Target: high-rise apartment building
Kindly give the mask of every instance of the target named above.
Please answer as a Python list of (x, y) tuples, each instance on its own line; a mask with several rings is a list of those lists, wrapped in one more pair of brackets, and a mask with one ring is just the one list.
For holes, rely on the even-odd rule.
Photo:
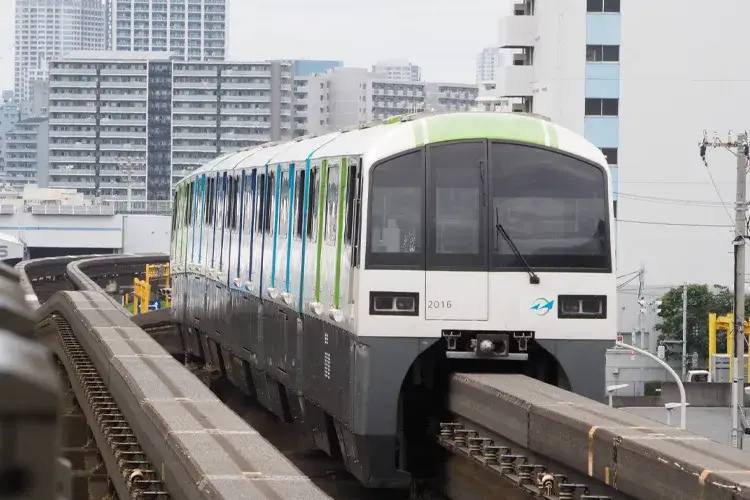
[(316, 134), (400, 115), (430, 110), (439, 111), (467, 111), (474, 106), (479, 87), (469, 84), (457, 84), (388, 79), (379, 73), (373, 73), (363, 68), (337, 67), (325, 74), (306, 77), (296, 77), (294, 85), (294, 136)]
[(220, 61), (225, 59), (226, 54), (227, 0), (108, 0), (108, 16), (111, 23), (109, 30), (111, 38), (110, 47), (118, 51), (130, 51), (171, 52), (176, 59), (188, 61)]
[(38, 185), (46, 188), (48, 169), (48, 122), (46, 117), (33, 117), (18, 121), (5, 137), (5, 162), (3, 174), (3, 179), (6, 190), (21, 191), (28, 185)]
[(101, 52), (74, 53), (51, 63), (49, 113), (49, 187), (76, 188), (88, 197), (126, 200), (129, 185), (132, 200), (171, 200), (171, 186), (188, 172), (221, 154), (259, 143), (292, 137), (292, 63), (266, 62), (194, 62), (174, 61), (168, 52)]
[(407, 60), (402, 59), (379, 60), (372, 68), (372, 72), (376, 73), (389, 80), (402, 81), (422, 81), (422, 71), (420, 66), (413, 64)]
[[(514, 15), (501, 20), (499, 46), (523, 52), (517, 64), (501, 67), (497, 90), (526, 109), (541, 114), (583, 135), (603, 151), (611, 164), (613, 190), (617, 208), (616, 238), (618, 275), (646, 266), (648, 286), (661, 285), (663, 292), (684, 282), (731, 284), (736, 157), (725, 150), (709, 150), (706, 167), (699, 156), (697, 145), (706, 130), (710, 141), (715, 131), (724, 141), (730, 132), (749, 130), (750, 103), (746, 100), (750, 70), (733, 48), (745, 46), (745, 26), (750, 15), (750, 3), (733, 0), (715, 0), (709, 9), (700, 4), (674, 0), (528, 0), (516, 3)], [(655, 51), (669, 57), (655, 57)]]
[(105, 12), (102, 0), (15, 0), (15, 97), (21, 101), (30, 100), (32, 81), (46, 78), (49, 61), (75, 50), (100, 50), (105, 48)]
[(476, 82), (478, 86), (484, 82), (494, 82), (497, 77), (498, 70), (505, 60), (505, 55), (499, 47), (486, 47), (477, 55), (476, 66)]

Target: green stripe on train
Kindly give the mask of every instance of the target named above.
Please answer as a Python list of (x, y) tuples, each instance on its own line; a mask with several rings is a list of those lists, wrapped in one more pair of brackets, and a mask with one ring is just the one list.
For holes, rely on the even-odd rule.
[(422, 146), (426, 144), (455, 140), (481, 138), (510, 140), (554, 147), (558, 147), (558, 137), (555, 125), (544, 120), (524, 115), (511, 113), (463, 113), (431, 116), (416, 120), (412, 123), (416, 146)]

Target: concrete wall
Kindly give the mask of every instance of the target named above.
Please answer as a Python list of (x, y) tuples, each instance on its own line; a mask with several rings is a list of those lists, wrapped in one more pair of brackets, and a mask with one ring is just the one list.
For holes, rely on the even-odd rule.
[[(644, 396), (644, 383), (650, 381), (669, 381), (673, 379), (662, 366), (650, 359), (637, 353), (631, 358), (630, 351), (623, 349), (611, 349), (606, 354), (606, 385), (630, 384), (626, 388), (618, 390), (614, 395), (621, 396)], [(679, 360), (669, 364), (679, 373)]]
[(169, 252), (170, 248), (171, 218), (166, 216), (134, 215), (122, 216), (124, 230), (122, 252), (127, 253), (141, 254), (150, 253)]
[[(686, 393), (686, 399), (690, 406), (697, 407), (729, 407), (731, 399), (731, 384), (727, 383), (712, 383), (686, 382), (684, 385)], [(667, 382), (662, 385), (660, 401), (660, 405), (670, 402), (680, 402), (680, 397), (678, 388), (675, 382)], [(744, 405), (750, 405), (750, 396), (744, 394)]]

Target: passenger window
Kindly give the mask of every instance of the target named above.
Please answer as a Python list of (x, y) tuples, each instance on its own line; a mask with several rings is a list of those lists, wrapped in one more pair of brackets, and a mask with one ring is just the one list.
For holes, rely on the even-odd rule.
[(265, 181), (265, 174), (262, 173), (257, 176), (257, 182), (256, 184), (258, 193), (256, 199), (256, 207), (255, 211), (256, 215), (256, 233), (261, 234), (264, 229), (264, 214), (266, 186)]
[(359, 179), (357, 174), (358, 172), (358, 163), (353, 163), (348, 165), (348, 173), (346, 199), (346, 222), (344, 238), (345, 243), (351, 243), (353, 234), (354, 221), (358, 214), (355, 206), (356, 198), (356, 194), (359, 189), (358, 183)]
[(339, 187), (340, 181), (339, 176), (340, 168), (337, 164), (328, 168), (326, 194), (324, 233), (325, 243), (329, 245), (335, 245), (336, 239), (338, 212)]
[(487, 175), (486, 159), (486, 146), (483, 142), (459, 142), (429, 147), (427, 159), (428, 182), (427, 227), (427, 269), (486, 270), (486, 203), (484, 181)]
[(273, 225), (272, 218), (275, 200), (275, 172), (268, 172), (268, 184), (266, 201), (265, 208), (265, 229), (267, 234), (272, 234), (273, 230)]
[(296, 172), (295, 189), (295, 206), (294, 210), (295, 216), (295, 222), (294, 233), (295, 237), (300, 238), (302, 234), (304, 210), (303, 211), (304, 203), (305, 179), (305, 170), (301, 169)]
[[(289, 180), (289, 172), (283, 169), (280, 178), (279, 209), (279, 216), (278, 237), (283, 239), (287, 238), (289, 226), (289, 187), (290, 189)], [(285, 169), (289, 167), (281, 167)]]
[(375, 166), (372, 172), (371, 183), (369, 227), (369, 242), (367, 260), (367, 267), (423, 269), (424, 265), (424, 193), (425, 177), (423, 152), (419, 150), (389, 159)]
[(239, 212), (241, 205), (241, 201), (242, 193), (240, 189), (240, 180), (236, 175), (233, 178), (233, 197), (232, 195), (233, 202), (231, 226), (232, 230), (238, 230), (238, 225)]
[(255, 191), (255, 171), (245, 172), (244, 189), (245, 189), (244, 214), (243, 230), (244, 234), (250, 234), (253, 228), (254, 193)]
[(308, 209), (307, 232), (308, 238), (310, 242), (316, 242), (317, 238), (318, 224), (317, 226), (318, 216), (318, 200), (319, 188), (318, 181), (319, 173), (316, 167), (310, 174), (310, 184), (308, 202)]

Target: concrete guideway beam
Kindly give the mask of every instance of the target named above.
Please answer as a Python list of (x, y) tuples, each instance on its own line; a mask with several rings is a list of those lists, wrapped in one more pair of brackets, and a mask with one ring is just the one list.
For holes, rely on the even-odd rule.
[(652, 500), (687, 498), (719, 500), (750, 499), (750, 474), (747, 467), (747, 455), (740, 451), (671, 426), (625, 412), (521, 375), (473, 374), (457, 374), (452, 377), (448, 397), (448, 410), (512, 441), (536, 454), (557, 463), (565, 464), (576, 471), (633, 498)]

